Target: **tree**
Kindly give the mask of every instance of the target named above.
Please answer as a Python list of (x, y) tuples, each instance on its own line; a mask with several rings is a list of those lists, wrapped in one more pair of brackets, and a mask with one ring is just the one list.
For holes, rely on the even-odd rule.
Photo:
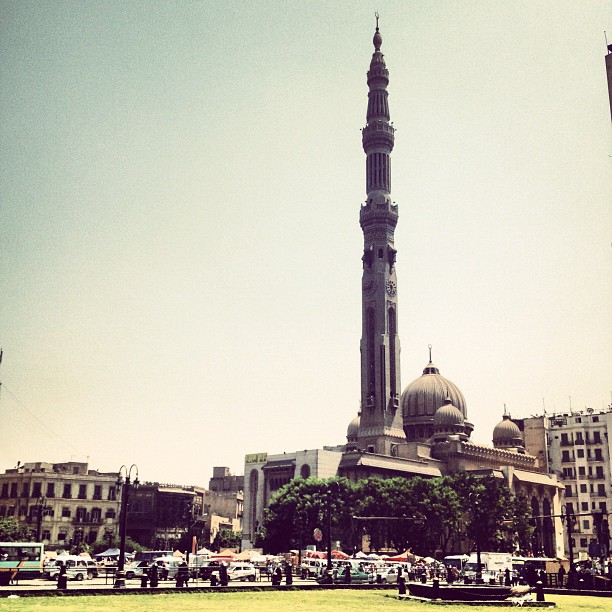
[(296, 478), (278, 490), (264, 513), (263, 523), (259, 529), (256, 542), (261, 544), (265, 551), (274, 553), (288, 550), (293, 547), (303, 547), (309, 544), (315, 544), (313, 533), (315, 528), (319, 528), (326, 534), (330, 521), (332, 540), (341, 540), (348, 549), (354, 546), (351, 519), (354, 503), (354, 487), (346, 478), (334, 478), (325, 480), (314, 478)]
[(13, 517), (0, 517), (0, 541), (9, 542), (27, 542), (32, 540), (30, 533), (27, 527), (20, 525), (18, 521)]
[(218, 541), (220, 549), (231, 548), (240, 548), (242, 537), (242, 531), (234, 531), (230, 529), (224, 528), (219, 530), (218, 535)]

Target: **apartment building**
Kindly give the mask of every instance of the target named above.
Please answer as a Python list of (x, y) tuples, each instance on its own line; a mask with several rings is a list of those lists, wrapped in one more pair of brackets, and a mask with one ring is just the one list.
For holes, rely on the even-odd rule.
[[(612, 410), (598, 411), (589, 408), (581, 411), (550, 415), (537, 416), (516, 421), (523, 433), (527, 452), (533, 455), (546, 458), (549, 473), (555, 473), (564, 486), (562, 501), (565, 511), (569, 510), (577, 516), (572, 529), (572, 549), (576, 557), (598, 556), (597, 546), (604, 547), (600, 554), (605, 554), (609, 549), (608, 513), (612, 507), (612, 449), (611, 445), (612, 423)], [(566, 524), (564, 534), (566, 552), (569, 548)]]
[(21, 464), (0, 474), (0, 516), (14, 517), (22, 524), (28, 527), (33, 538), (44, 543), (47, 548), (65, 548), (84, 542), (90, 544), (97, 540), (108, 539), (117, 533), (120, 509), (116, 482), (119, 473), (107, 473), (90, 470), (87, 463), (75, 462), (57, 463), (35, 462)]

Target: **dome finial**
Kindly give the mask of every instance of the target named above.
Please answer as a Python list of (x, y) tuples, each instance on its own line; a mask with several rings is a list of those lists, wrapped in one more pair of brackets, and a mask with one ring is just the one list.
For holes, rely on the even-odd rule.
[(379, 52), (382, 44), (382, 38), (379, 31), (379, 16), (378, 12), (375, 12), (376, 24), (376, 29), (375, 34), (373, 40), (374, 47), (376, 52)]
[(430, 344), (428, 345), (429, 353), (429, 362), (432, 363), (432, 345)]

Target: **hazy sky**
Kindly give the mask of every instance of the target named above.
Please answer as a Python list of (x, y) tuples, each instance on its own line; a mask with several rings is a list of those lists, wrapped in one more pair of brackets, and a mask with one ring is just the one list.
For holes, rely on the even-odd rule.
[(612, 135), (605, 69), (605, 29), (612, 43), (612, 7), (605, 1), (432, 1), (86, 2), (0, 1), (0, 344), (5, 351), (0, 371), (0, 471), (25, 461), (89, 460), (92, 468), (115, 471), (123, 463), (139, 465), (141, 479), (206, 485), (216, 464), (242, 474), (244, 453), (293, 451), (346, 442), (346, 427), (359, 408), (362, 233), (358, 223), (360, 203), (365, 199), (365, 158), (360, 141), (367, 105), (366, 73), (373, 50), (374, 12), (379, 10), (396, 143), (392, 158), (392, 194), (401, 214), (396, 233), (402, 387), (421, 375), (432, 343), (434, 364), (464, 392), (476, 442), (488, 443), (506, 404), (513, 417), (588, 407), (601, 409), (610, 404), (612, 385)]

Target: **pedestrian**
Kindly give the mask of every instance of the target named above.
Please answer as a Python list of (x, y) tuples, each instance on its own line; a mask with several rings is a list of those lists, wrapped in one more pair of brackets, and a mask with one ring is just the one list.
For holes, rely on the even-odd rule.
[(176, 588), (188, 587), (189, 573), (187, 563), (184, 561), (179, 564), (176, 576)]
[(149, 579), (150, 587), (155, 588), (158, 586), (159, 580), (158, 566), (154, 561), (148, 569), (148, 575)]
[(277, 565), (273, 572), (272, 581), (273, 586), (278, 586), (281, 584), (282, 578), (282, 570), (280, 566), (281, 565)]
[(66, 565), (62, 562), (61, 563), (59, 573), (58, 575), (57, 588), (63, 590), (67, 589), (67, 582), (68, 578)]
[(292, 585), (293, 576), (292, 573), (292, 566), (290, 563), (286, 563), (285, 568), (285, 572), (286, 584), (288, 585)]
[(504, 572), (504, 585), (509, 587), (511, 584), (510, 569), (508, 568), (506, 568)]
[(560, 563), (560, 565), (557, 575), (558, 573), (558, 584), (559, 588), (563, 588), (564, 584), (565, 572), (566, 574), (564, 566)]
[(228, 584), (228, 578), (227, 567), (225, 563), (222, 563), (220, 567), (219, 574), (220, 582), (221, 586), (227, 586)]
[(346, 564), (344, 571), (344, 582), (348, 584), (352, 583), (351, 582), (351, 569), (350, 565)]

